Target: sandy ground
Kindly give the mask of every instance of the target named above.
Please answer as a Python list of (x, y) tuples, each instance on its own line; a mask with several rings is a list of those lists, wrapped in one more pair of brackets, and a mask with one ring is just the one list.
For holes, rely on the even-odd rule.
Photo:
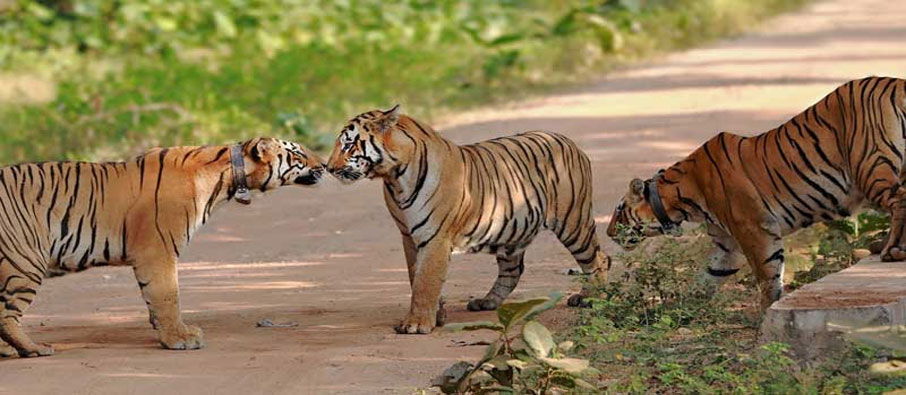
[[(250, 208), (231, 204), (220, 210), (183, 257), (180, 272), (182, 303), (185, 320), (205, 328), (208, 347), (200, 351), (181, 352), (161, 350), (146, 319), (146, 311), (129, 268), (98, 269), (49, 281), (26, 316), (25, 325), (36, 340), (54, 344), (58, 353), (51, 358), (0, 360), (0, 392), (24, 394), (59, 393), (413, 393), (457, 359), (477, 359), (484, 347), (455, 345), (486, 338), (490, 335), (437, 333), (424, 336), (398, 336), (390, 329), (407, 311), (409, 288), (398, 234), (383, 205), (378, 181), (345, 187), (333, 182), (319, 189), (289, 189), (256, 200)], [(591, 156), (595, 167), (595, 212), (603, 230), (614, 204), (632, 176), (644, 177), (676, 160), (718, 131), (733, 130), (753, 133), (774, 127), (847, 80), (872, 75), (906, 76), (906, 2), (883, 0), (829, 0), (770, 22), (760, 32), (623, 71), (569, 93), (531, 100), (503, 108), (457, 115), (441, 127), (456, 142), (468, 142), (528, 129), (549, 129), (570, 135)], [(497, 273), (493, 258), (485, 255), (456, 255), (445, 291), (451, 321), (490, 319), (492, 313), (466, 313), (464, 302), (487, 291)], [(576, 266), (555, 239), (545, 234), (528, 250), (526, 271), (516, 297), (578, 288), (562, 271)], [(299, 322), (295, 329), (266, 329), (254, 327), (259, 318)]]

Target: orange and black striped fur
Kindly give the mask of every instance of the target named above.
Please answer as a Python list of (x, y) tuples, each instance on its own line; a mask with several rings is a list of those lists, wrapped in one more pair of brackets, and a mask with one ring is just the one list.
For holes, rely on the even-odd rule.
[(598, 243), (592, 211), (591, 167), (588, 158), (573, 142), (561, 135), (544, 132), (532, 132), (461, 146), (452, 143), (430, 128), (407, 116), (398, 114), (398, 106), (388, 111), (371, 111), (352, 119), (340, 133), (328, 164), (328, 171), (347, 182), (376, 177), (383, 179), (385, 202), (401, 233), (412, 292), (410, 312), (397, 330), (401, 333), (429, 333), (435, 326), (439, 299), (447, 274), (448, 260), (453, 250), (496, 254), (499, 270), (498, 278), (485, 297), (470, 301), (469, 310), (495, 310), (515, 287), (524, 269), (523, 258), (525, 249), (542, 228), (552, 230), (573, 255), (583, 272), (593, 274), (597, 280), (605, 277), (609, 259)]
[(890, 238), (882, 253), (882, 259), (890, 261), (906, 259), (904, 228), (906, 205), (904, 197), (904, 134), (906, 130), (906, 80), (874, 77), (846, 83), (803, 112), (777, 128), (753, 137), (722, 133), (709, 140), (687, 157), (646, 182), (635, 178), (614, 214), (607, 234), (617, 237), (619, 223), (651, 235), (660, 233), (661, 228), (649, 203), (650, 188), (656, 188), (670, 221), (678, 223), (682, 221), (705, 222), (715, 245), (710, 254), (707, 278), (718, 285), (747, 261), (758, 279), (762, 292), (762, 306), (766, 307), (781, 296), (784, 254), (781, 237), (811, 224), (847, 216), (866, 201), (891, 211), (892, 219)]
[[(27, 163), (0, 168), (0, 303), (0, 352), (5, 355), (40, 356), (53, 354), (52, 346), (34, 343), (19, 326), (20, 318), (34, 299), (38, 288), (48, 275), (83, 270), (94, 266), (131, 265), (149, 310), (152, 324), (158, 329), (161, 345), (171, 349), (196, 349), (204, 346), (201, 328), (184, 324), (180, 316), (176, 266), (177, 258), (196, 230), (207, 221), (215, 207), (232, 198), (235, 192), (229, 146), (158, 148), (127, 162), (107, 163), (65, 162)], [(319, 182), (323, 167), (320, 160), (297, 144), (268, 138), (258, 138), (241, 144), (249, 188), (264, 191), (290, 184), (313, 184)]]

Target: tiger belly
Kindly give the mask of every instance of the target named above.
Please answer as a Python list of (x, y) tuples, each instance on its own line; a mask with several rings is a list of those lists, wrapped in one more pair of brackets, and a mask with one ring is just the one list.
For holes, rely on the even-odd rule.
[(454, 251), (470, 253), (484, 253), (497, 254), (501, 253), (508, 255), (525, 249), (537, 235), (542, 226), (541, 221), (529, 217), (527, 209), (522, 214), (509, 219), (497, 218), (486, 224), (478, 224), (475, 232), (470, 235), (462, 235), (454, 244)]

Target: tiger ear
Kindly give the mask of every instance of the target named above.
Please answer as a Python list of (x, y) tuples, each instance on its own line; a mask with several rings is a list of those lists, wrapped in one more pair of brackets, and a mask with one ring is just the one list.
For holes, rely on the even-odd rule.
[(377, 120), (379, 132), (385, 132), (396, 126), (399, 120), (399, 113), (400, 105), (396, 104), (393, 108), (382, 112), (382, 116)]
[(629, 186), (630, 192), (630, 197), (633, 201), (637, 202), (643, 199), (644, 186), (644, 182), (640, 179), (636, 178), (631, 181)]
[(277, 143), (272, 139), (262, 138), (253, 145), (250, 151), (250, 155), (255, 162), (262, 162), (263, 157), (272, 155), (278, 147)]

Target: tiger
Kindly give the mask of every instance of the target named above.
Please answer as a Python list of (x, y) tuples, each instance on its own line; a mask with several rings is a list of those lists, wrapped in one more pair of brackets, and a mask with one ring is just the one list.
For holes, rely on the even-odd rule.
[(20, 326), (20, 319), (35, 297), (39, 286), (52, 274), (83, 271), (94, 266), (131, 265), (149, 312), (149, 321), (158, 332), (160, 345), (168, 349), (199, 349), (205, 346), (203, 331), (198, 327), (185, 324), (181, 318), (176, 265), (180, 253), (198, 229), (208, 221), (215, 208), (232, 199), (248, 204), (251, 191), (265, 192), (286, 185), (316, 185), (322, 178), (324, 167), (320, 158), (299, 144), (272, 138), (256, 138), (233, 145), (158, 148), (150, 150), (130, 161), (98, 163), (67, 161), (17, 164), (0, 168), (0, 303), (0, 353), (6, 356), (35, 357), (53, 355), (52, 345), (34, 343)]
[[(766, 309), (783, 295), (784, 249), (782, 237), (817, 222), (829, 221), (848, 216), (866, 202), (892, 213), (889, 237), (880, 255), (883, 261), (902, 261), (906, 256), (904, 229), (906, 214), (904, 155), (906, 124), (906, 80), (886, 77), (871, 77), (852, 81), (841, 85), (818, 102), (774, 129), (752, 137), (723, 132), (711, 138), (685, 158), (647, 180), (633, 179), (612, 215), (607, 234), (616, 241), (630, 248), (646, 237), (673, 233), (683, 221), (704, 223), (713, 243), (702, 278), (704, 284), (718, 287), (747, 261), (759, 284), (762, 310)], [(636, 236), (619, 237), (623, 228)]]
[[(398, 105), (391, 109), (366, 112), (351, 119), (339, 133), (326, 170), (345, 184), (365, 178), (383, 180), (385, 203), (400, 232), (412, 292), (409, 313), (395, 329), (399, 334), (428, 334), (437, 326), (441, 291), (447, 275), (451, 252), (489, 253), (497, 256), (498, 276), (485, 297), (467, 302), (470, 311), (495, 310), (516, 287), (523, 272), (525, 249), (542, 229), (551, 230), (574, 257), (582, 271), (596, 281), (604, 281), (610, 260), (599, 244), (592, 212), (592, 173), (589, 159), (571, 140), (559, 134), (535, 131), (464, 145), (454, 144), (428, 126), (401, 113)], [(570, 304), (580, 304), (582, 295), (574, 295)]]

